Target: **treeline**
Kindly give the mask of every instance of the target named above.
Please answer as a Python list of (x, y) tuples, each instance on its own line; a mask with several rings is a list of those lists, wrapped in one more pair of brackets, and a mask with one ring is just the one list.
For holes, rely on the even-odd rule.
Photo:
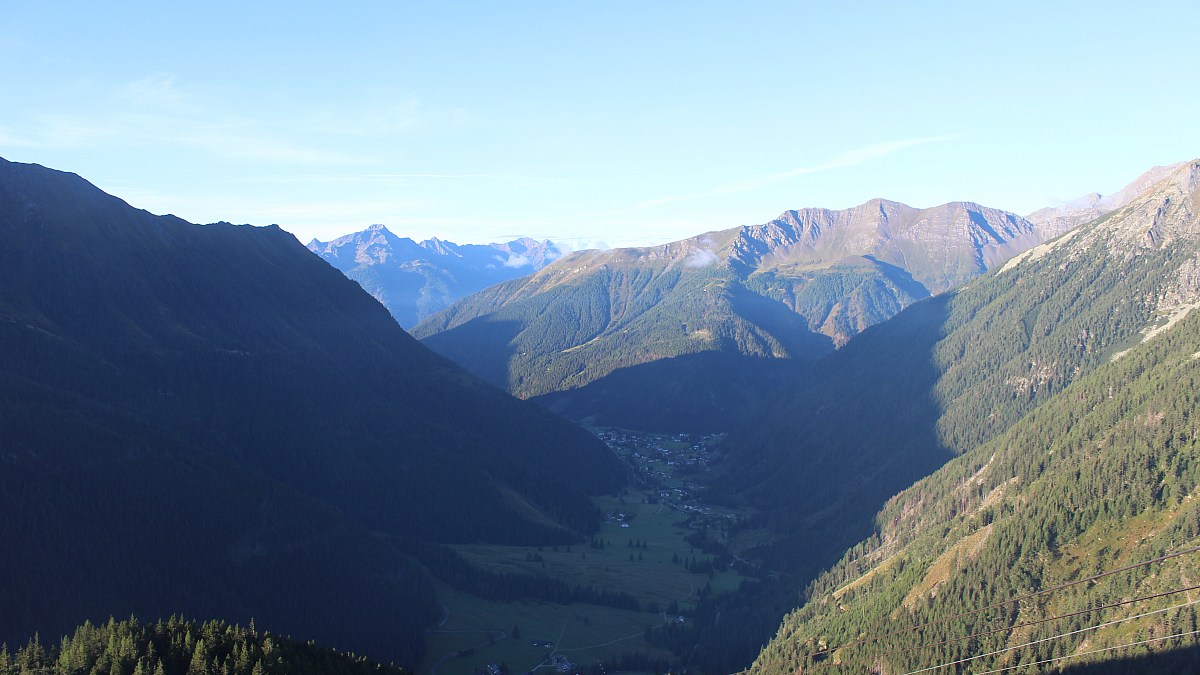
[(675, 664), (666, 659), (645, 655), (640, 652), (624, 653), (618, 657), (597, 662), (581, 670), (588, 675), (608, 675), (609, 673), (626, 672), (653, 673), (659, 675), (676, 671)]
[(146, 626), (134, 618), (118, 622), (112, 619), (101, 625), (85, 623), (56, 645), (44, 646), (36, 635), (23, 647), (10, 654), (7, 645), (0, 647), (0, 675), (73, 675), (83, 673), (95, 675), (406, 675), (407, 671), (350, 654), (257, 631), (252, 621), (248, 628), (219, 621), (200, 623), (175, 616)]
[(731, 673), (743, 670), (758, 653), (765, 638), (778, 628), (781, 617), (795, 605), (795, 596), (788, 584), (777, 581), (746, 581), (741, 582), (737, 592), (717, 594), (701, 593), (695, 608), (683, 623), (673, 622), (646, 630), (644, 637), (648, 644), (671, 651), (678, 655), (681, 664), (689, 671), (707, 673)]
[(502, 602), (510, 602), (520, 599), (538, 599), (560, 604), (581, 603), (598, 605), (640, 612), (640, 605), (635, 597), (627, 593), (604, 589), (598, 590), (591, 586), (571, 586), (561, 581), (547, 576), (496, 572), (473, 565), (450, 547), (426, 543), (415, 543), (417, 558), (438, 578), (456, 588), (484, 599)]

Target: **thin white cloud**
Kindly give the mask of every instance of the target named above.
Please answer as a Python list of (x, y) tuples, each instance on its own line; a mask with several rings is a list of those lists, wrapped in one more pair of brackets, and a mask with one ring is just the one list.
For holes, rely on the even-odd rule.
[(692, 268), (700, 268), (712, 266), (719, 262), (719, 258), (717, 254), (709, 248), (702, 248), (695, 251), (685, 262), (685, 266)]
[(640, 208), (647, 208), (702, 199), (709, 197), (747, 192), (793, 178), (863, 164), (908, 148), (950, 140), (956, 136), (946, 135), (941, 136), (883, 142), (842, 152), (826, 162), (797, 168), (782, 172), (757, 176), (730, 182), (702, 192), (680, 195), (672, 195), (639, 202), (636, 206)]
[(193, 149), (221, 158), (277, 163), (290, 163), (345, 166), (364, 163), (364, 158), (344, 153), (326, 151), (260, 135), (257, 129), (241, 130), (226, 128), (221, 125), (214, 125), (195, 130), (191, 133), (164, 133), (157, 136), (158, 140)]
[[(232, 108), (222, 107), (221, 101), (237, 100), (237, 92), (222, 92), (194, 85), (181, 85), (172, 74), (156, 74), (122, 84), (96, 100), (94, 111), (86, 115), (34, 114), (22, 134), (0, 131), (0, 143), (14, 146), (72, 149), (111, 145), (127, 149), (143, 145), (165, 146), (202, 153), (216, 158), (293, 165), (368, 165), (376, 163), (369, 150), (358, 153), (334, 151), (321, 147), (322, 134), (315, 132), (311, 121), (257, 117), (243, 111), (254, 107)], [(392, 127), (403, 126), (402, 122), (388, 122)]]
[(274, 184), (313, 183), (361, 183), (366, 181), (379, 182), (400, 182), (418, 180), (447, 181), (460, 180), (486, 180), (520, 182), (537, 184), (561, 182), (557, 180), (517, 174), (465, 173), (414, 173), (357, 173), (262, 175), (250, 178), (247, 182)]
[(361, 96), (350, 102), (343, 101), (332, 107), (326, 107), (299, 122), (313, 133), (365, 137), (387, 137), (438, 128), (452, 128), (457, 129), (481, 126), (484, 122), (463, 108), (448, 108), (432, 105), (413, 95), (398, 91), (385, 89), (362, 92)]
[(510, 254), (508, 258), (503, 261), (503, 266), (511, 268), (518, 268), (530, 265), (530, 259), (526, 256), (515, 254)]
[(39, 145), (36, 141), (27, 137), (15, 134), (0, 127), (0, 146), (19, 147), (35, 147)]
[(117, 91), (117, 98), (139, 107), (173, 108), (177, 109), (186, 105), (191, 94), (183, 88), (177, 86), (174, 76), (163, 74), (157, 74), (127, 83)]
[(125, 132), (122, 126), (111, 120), (91, 119), (65, 115), (48, 115), (38, 118), (36, 131), (26, 136), (24, 145), (32, 147), (45, 147), (53, 149), (76, 149), (93, 147), (107, 140), (119, 137)]
[(925, 138), (900, 140), (876, 144), (843, 152), (827, 162), (815, 165), (793, 169), (785, 172), (761, 176), (720, 186), (717, 191), (721, 194), (749, 191), (773, 183), (791, 178), (859, 165), (911, 147), (950, 140), (954, 136), (938, 136)]

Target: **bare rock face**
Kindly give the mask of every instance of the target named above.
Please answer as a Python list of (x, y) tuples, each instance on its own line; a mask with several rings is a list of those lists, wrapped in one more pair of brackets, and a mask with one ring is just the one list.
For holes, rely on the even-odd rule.
[(1107, 195), (1092, 193), (1077, 198), (1060, 206), (1043, 208), (1028, 215), (1027, 219), (1034, 223), (1045, 232), (1048, 238), (1052, 238), (1126, 205), (1152, 186), (1170, 175), (1187, 162), (1154, 167), (1141, 175), (1117, 192)]
[[(1157, 167), (1143, 176), (1112, 197), (1099, 200), (1097, 208), (1105, 209), (1101, 220), (1072, 232), (1070, 247), (1077, 251), (1083, 251), (1098, 243), (1102, 243), (1113, 257), (1128, 258), (1150, 249), (1163, 249), (1181, 241), (1195, 241), (1200, 235), (1200, 225), (1197, 190), (1200, 183), (1200, 159), (1165, 167)], [(1131, 196), (1127, 193), (1156, 175), (1157, 180)], [(1065, 238), (1057, 242), (1052, 242), (1051, 246), (1067, 244)]]
[(836, 211), (813, 209), (786, 212), (769, 223), (741, 228), (731, 255), (731, 263), (751, 272), (782, 266), (829, 266), (850, 256), (865, 256), (904, 270), (933, 295), (951, 289), (1044, 240), (1045, 234), (1030, 221), (1014, 214), (965, 202), (954, 202), (927, 209), (919, 209), (895, 202), (878, 199), (851, 209)]

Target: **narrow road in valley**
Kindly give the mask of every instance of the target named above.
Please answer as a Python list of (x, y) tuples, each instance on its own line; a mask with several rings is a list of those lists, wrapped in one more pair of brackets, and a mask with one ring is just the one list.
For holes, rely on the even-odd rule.
[(603, 647), (643, 636), (645, 632), (640, 632), (635, 634), (606, 642), (587, 646), (556, 650), (560, 652), (571, 652)]
[(555, 643), (553, 648), (542, 661), (530, 669), (529, 672), (533, 672), (544, 667), (553, 667), (549, 662), (556, 653), (560, 651), (565, 651), (558, 648), (568, 624), (564, 623), (559, 636)]

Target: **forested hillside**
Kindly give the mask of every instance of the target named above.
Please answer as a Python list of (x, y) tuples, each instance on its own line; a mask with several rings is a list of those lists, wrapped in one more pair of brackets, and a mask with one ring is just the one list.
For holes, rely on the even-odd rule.
[(43, 641), (36, 636), (10, 654), (8, 647), (0, 648), (0, 675), (15, 675), (92, 673), (96, 675), (323, 675), (403, 675), (406, 670), (373, 662), (364, 658), (258, 631), (251, 621), (249, 629), (217, 620), (201, 623), (174, 616), (151, 624), (143, 624), (134, 618), (118, 622), (112, 619), (100, 624), (84, 623), (60, 641)]
[[(970, 658), (973, 671), (1031, 664), (1092, 652), (1085, 662), (1193, 646), (1200, 622), (1196, 581), (1200, 572), (1200, 501), (1195, 500), (1200, 478), (1200, 429), (1200, 316), (1194, 316), (1071, 384), (1002, 434), (890, 500), (877, 518), (878, 532), (854, 548), (806, 591), (807, 605), (786, 619), (779, 634), (757, 659), (753, 672), (791, 672), (819, 661), (898, 673)], [(1186, 672), (1197, 665), (1195, 650), (1159, 660), (1160, 672)], [(1177, 552), (1187, 553), (1080, 583), (1086, 579)], [(1143, 650), (1100, 651), (1142, 641)]]
[(1014, 259), (1010, 264), (956, 292), (923, 302), (864, 335), (814, 367), (778, 398), (783, 402), (750, 427), (730, 437), (728, 446), (744, 459), (733, 469), (732, 482), (767, 510), (779, 508), (794, 534), (812, 527), (835, 534), (870, 513), (890, 495), (940, 462), (990, 439), (1128, 345), (1136, 344), (1146, 331), (1179, 315), (1199, 300), (1200, 238), (1193, 192), (1198, 170), (1193, 163), (1150, 189), (1126, 207)]
[[(1200, 235), (1195, 198), (1198, 165), (1192, 162), (1121, 209), (1017, 258), (959, 291), (918, 303), (893, 319), (867, 331), (795, 379), (755, 421), (729, 437), (724, 448), (735, 461), (727, 462), (725, 486), (731, 498), (746, 498), (764, 513), (755, 525), (778, 536), (748, 555), (768, 568), (789, 572), (760, 598), (764, 607), (782, 594), (799, 592), (805, 582), (871, 533), (874, 515), (887, 499), (948, 461), (997, 435), (1159, 325), (1165, 325), (1200, 300), (1197, 276)], [(680, 642), (696, 642), (722, 634), (714, 612), (712, 625), (694, 621)]]
[(421, 648), (420, 627), (438, 615), (427, 576), (376, 532), (447, 541), (530, 543), (577, 540), (596, 526), (599, 514), (587, 496), (621, 487), (627, 469), (602, 443), (578, 427), (479, 381), (409, 338), (375, 300), (280, 229), (219, 224), (200, 226), (134, 209), (76, 176), (35, 166), (0, 162), (0, 386), (5, 443), (0, 454), (0, 533), (4, 541), (0, 640), (63, 630), (83, 619), (119, 615), (164, 616), (176, 612), (241, 620), (254, 616), (266, 626), (412, 664)]

